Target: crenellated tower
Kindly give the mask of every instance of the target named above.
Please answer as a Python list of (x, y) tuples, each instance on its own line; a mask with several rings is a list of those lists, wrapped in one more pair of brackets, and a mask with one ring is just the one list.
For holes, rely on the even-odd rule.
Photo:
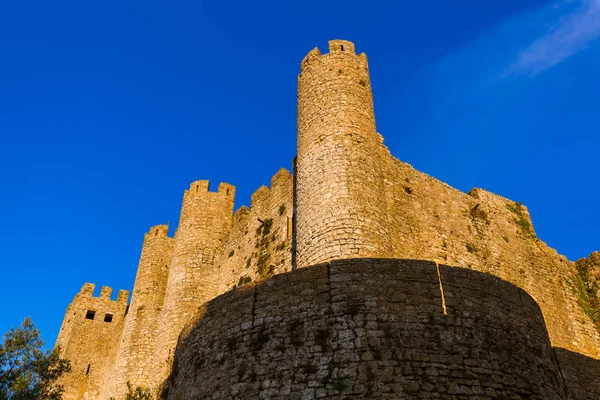
[(168, 236), (168, 225), (158, 225), (152, 227), (145, 235), (130, 305), (125, 321), (122, 335), (113, 369), (106, 377), (103, 387), (103, 398), (121, 398), (127, 390), (127, 381), (135, 387), (148, 387), (152, 369), (151, 365), (156, 348), (156, 334), (165, 296), (169, 266), (173, 254), (174, 240)]
[(179, 224), (174, 236), (174, 245), (172, 258), (170, 263), (166, 293), (158, 327), (156, 339), (157, 346), (151, 372), (150, 386), (157, 387), (168, 375), (174, 350), (180, 333), (185, 323), (192, 317), (198, 306), (213, 297), (215, 288), (210, 275), (216, 253), (220, 248), (231, 226), (233, 214), (235, 187), (226, 183), (220, 183), (217, 192), (209, 192), (209, 181), (203, 180), (191, 183), (189, 190), (185, 190)]
[(100, 398), (100, 391), (105, 375), (113, 365), (122, 332), (128, 302), (129, 292), (125, 290), (120, 290), (116, 301), (111, 300), (112, 289), (108, 287), (102, 287), (100, 297), (93, 297), (95, 284), (85, 283), (68, 308), (56, 344), (61, 347), (60, 357), (71, 361), (72, 371), (61, 378), (61, 384), (65, 387), (64, 400), (94, 399)]
[(356, 55), (353, 43), (341, 40), (329, 41), (329, 54), (321, 54), (318, 48), (311, 50), (301, 63), (301, 72), (298, 78), (298, 135), (296, 168), (297, 176), (296, 202), (297, 266), (303, 267), (336, 259), (360, 257), (383, 257), (392, 254), (387, 227), (384, 181), (381, 162), (383, 150), (382, 138), (376, 131), (373, 100), (366, 54)]

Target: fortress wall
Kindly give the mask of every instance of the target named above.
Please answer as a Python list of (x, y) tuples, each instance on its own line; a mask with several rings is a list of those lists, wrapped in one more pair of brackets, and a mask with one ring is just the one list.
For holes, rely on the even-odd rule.
[(215, 267), (212, 272), (212, 280), (214, 284), (214, 297), (243, 284), (265, 279), (275, 274), (291, 271), (292, 266), (291, 259), (293, 204), (293, 178), (289, 171), (282, 168), (272, 177), (269, 189), (263, 185), (252, 195), (251, 208), (242, 207), (235, 213), (233, 226), (215, 261)]
[(150, 382), (150, 376), (152, 372), (152, 361), (156, 348), (156, 334), (165, 294), (168, 275), (168, 268), (172, 255), (175, 239), (168, 237), (168, 225), (158, 225), (153, 227), (145, 234), (131, 302), (129, 308), (114, 365), (105, 378), (101, 398), (108, 399), (112, 397), (120, 399), (127, 393), (127, 382), (131, 383), (132, 387), (147, 387)]
[[(151, 370), (150, 386), (157, 390), (170, 369), (172, 353), (184, 324), (189, 320), (200, 305), (222, 293), (250, 282), (265, 279), (274, 274), (291, 270), (292, 216), (293, 179), (288, 170), (282, 169), (272, 177), (270, 187), (261, 187), (252, 195), (251, 208), (242, 207), (231, 216), (232, 203), (219, 200), (213, 205), (206, 205), (207, 200), (203, 199), (190, 207), (187, 193), (182, 210), (182, 221), (175, 236), (175, 242), (167, 286), (167, 292), (156, 339), (157, 347)], [(206, 236), (213, 234), (213, 241), (207, 246)], [(214, 223), (221, 229), (215, 236)], [(200, 249), (204, 249), (201, 257), (197, 257)], [(210, 257), (206, 257), (207, 248), (210, 252)], [(206, 223), (207, 218), (212, 222)]]
[(181, 329), (193, 315), (197, 307), (213, 297), (211, 272), (216, 257), (231, 228), (235, 193), (235, 187), (226, 183), (220, 183), (216, 192), (209, 191), (209, 181), (201, 180), (192, 183), (184, 193), (179, 224), (174, 236), (173, 256), (169, 265), (169, 271), (165, 296), (156, 334), (156, 351), (152, 362), (150, 386), (157, 387), (170, 371), (173, 353)]
[(556, 348), (555, 352), (558, 364), (570, 399), (577, 400), (595, 400), (600, 399), (600, 361), (580, 354), (571, 352), (560, 348)]
[[(121, 290), (116, 301), (110, 300), (112, 289), (108, 287), (102, 287), (100, 297), (92, 297), (95, 285), (86, 283), (69, 306), (56, 342), (61, 348), (60, 357), (71, 361), (72, 371), (62, 377), (59, 382), (65, 389), (63, 400), (98, 399), (104, 377), (114, 361), (122, 331), (126, 311), (129, 291)], [(92, 319), (86, 318), (88, 311), (95, 312)], [(111, 322), (106, 321), (112, 317)]]
[(547, 323), (551, 340), (554, 346), (561, 347), (596, 358), (600, 358), (600, 338), (589, 316), (584, 313), (572, 284), (575, 274), (575, 265), (536, 238), (528, 211), (523, 205), (519, 211), (518, 205), (507, 199), (481, 189), (474, 189), (467, 195), (435, 179), (388, 155), (385, 170), (388, 213), (390, 220), (390, 232), (394, 250), (391, 257), (433, 260), (495, 275), (527, 291), (540, 305)]
[(281, 274), (257, 285), (251, 284), (227, 293), (205, 304), (196, 315), (196, 321), (185, 328), (177, 349), (173, 370), (165, 393), (168, 399), (211, 398), (278, 398), (282, 399), (319, 398), (501, 398), (564, 399), (564, 391), (539, 307), (524, 291), (493, 276), (465, 269), (440, 267), (447, 309), (444, 316), (436, 264), (425, 261), (382, 259), (356, 259), (336, 261)]

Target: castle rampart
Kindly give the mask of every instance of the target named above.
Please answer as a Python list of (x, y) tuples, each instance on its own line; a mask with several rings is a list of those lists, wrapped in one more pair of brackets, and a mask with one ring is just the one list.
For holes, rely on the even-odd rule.
[(174, 236), (175, 242), (169, 268), (167, 287), (156, 337), (156, 352), (153, 359), (152, 369), (153, 375), (151, 385), (156, 387), (168, 373), (172, 359), (172, 353), (176, 345), (178, 336), (183, 326), (193, 314), (197, 307), (212, 297), (214, 292), (212, 288), (215, 283), (209, 280), (215, 257), (227, 235), (231, 227), (235, 194), (235, 187), (226, 183), (220, 183), (217, 192), (209, 192), (209, 181), (201, 180), (192, 183), (184, 194), (179, 225)]
[(127, 390), (127, 382), (136, 387), (149, 387), (152, 370), (152, 363), (156, 348), (156, 334), (164, 300), (168, 276), (168, 267), (172, 257), (174, 242), (173, 238), (168, 237), (168, 225), (158, 225), (153, 227), (145, 234), (131, 302), (125, 321), (123, 332), (113, 368), (106, 376), (103, 387), (103, 393), (106, 398), (117, 397)]
[(235, 222), (228, 237), (224, 243), (222, 250), (216, 261), (215, 275), (213, 279), (218, 285), (215, 296), (240, 285), (267, 278), (274, 274), (290, 271), (292, 267), (291, 260), (292, 226), (293, 208), (292, 204), (293, 188), (293, 179), (288, 170), (281, 169), (271, 179), (270, 187), (262, 186), (250, 196), (252, 200), (250, 209), (244, 208), (238, 211), (234, 217)]
[(72, 371), (61, 378), (61, 383), (65, 388), (65, 393), (63, 397), (66, 400), (95, 399), (99, 398), (103, 380), (113, 365), (123, 327), (129, 293), (125, 290), (121, 290), (116, 301), (111, 300), (112, 289), (108, 287), (102, 287), (100, 297), (93, 297), (94, 285), (86, 282), (67, 310), (57, 341), (61, 348), (61, 357), (71, 361)]
[(187, 326), (177, 349), (173, 371), (169, 381), (166, 399), (329, 398), (465, 398), (566, 399), (564, 386), (553, 354), (539, 307), (527, 293), (493, 276), (464, 269), (439, 266), (447, 310), (445, 315), (436, 264), (427, 261), (378, 259), (356, 259), (336, 261), (275, 276), (268, 281), (226, 293), (201, 307), (194, 322)]

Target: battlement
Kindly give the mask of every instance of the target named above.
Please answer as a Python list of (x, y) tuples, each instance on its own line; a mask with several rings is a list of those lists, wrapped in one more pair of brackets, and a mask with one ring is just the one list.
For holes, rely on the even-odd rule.
[(275, 205), (280, 206), (277, 204), (270, 204), (273, 202), (272, 198), (273, 196), (278, 197), (283, 192), (291, 187), (292, 183), (292, 177), (290, 172), (286, 168), (282, 168), (270, 179), (270, 187), (263, 185), (256, 190), (251, 196), (251, 210), (254, 212), (263, 212), (270, 207)]
[(168, 236), (169, 225), (165, 224), (159, 224), (161, 225), (156, 225), (151, 227), (148, 232), (145, 236), (148, 237), (163, 237)]
[(331, 40), (328, 42), (330, 54), (331, 53), (344, 52), (349, 53), (354, 55), (355, 53), (355, 46), (352, 42), (344, 40)]
[[(301, 75), (304, 69), (323, 56), (326, 57), (332, 55), (336, 57), (352, 56), (356, 57), (355, 47), (354, 43), (346, 40), (337, 39), (328, 41), (329, 53), (322, 54), (317, 46), (309, 52), (304, 58), (301, 63)], [(366, 62), (367, 58), (365, 52), (358, 55), (361, 60)]]
[(122, 303), (126, 304), (128, 300), (129, 296), (129, 290), (119, 290), (118, 296), (116, 301), (111, 300), (111, 296), (113, 291), (113, 288), (106, 286), (102, 286), (100, 296), (93, 296), (96, 285), (92, 283), (84, 283), (77, 297), (86, 298), (99, 299), (104, 301), (108, 301), (118, 303)]
[(289, 180), (291, 176), (291, 172), (284, 168), (282, 168), (271, 178), (270, 185), (271, 190), (276, 187), (281, 185), (285, 185)]
[(258, 207), (262, 207), (261, 206), (270, 195), (271, 194), (271, 190), (266, 186), (262, 185), (251, 195), (251, 209), (254, 210)]
[(233, 199), (235, 196), (235, 192), (236, 188), (232, 185), (224, 182), (219, 183), (218, 188), (216, 192), (210, 190), (210, 180), (199, 180), (191, 183), (189, 189), (185, 191), (184, 197), (191, 195), (193, 196), (198, 195), (203, 196), (208, 193), (210, 195), (219, 194), (227, 198)]
[(110, 300), (111, 295), (113, 290), (112, 288), (107, 286), (103, 286), (101, 290), (100, 298), (106, 300)]

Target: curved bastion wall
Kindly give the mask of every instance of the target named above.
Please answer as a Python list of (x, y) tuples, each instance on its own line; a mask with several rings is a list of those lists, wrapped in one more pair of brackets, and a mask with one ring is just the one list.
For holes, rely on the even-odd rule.
[(175, 354), (173, 369), (162, 394), (169, 399), (275, 398), (286, 399), (339, 398), (467, 398), (566, 399), (566, 393), (541, 312), (536, 302), (523, 290), (494, 276), (466, 269), (441, 266), (429, 261), (390, 259), (353, 259), (335, 261), (278, 275), (263, 283), (246, 285), (222, 295), (200, 307), (194, 319), (182, 332)]

